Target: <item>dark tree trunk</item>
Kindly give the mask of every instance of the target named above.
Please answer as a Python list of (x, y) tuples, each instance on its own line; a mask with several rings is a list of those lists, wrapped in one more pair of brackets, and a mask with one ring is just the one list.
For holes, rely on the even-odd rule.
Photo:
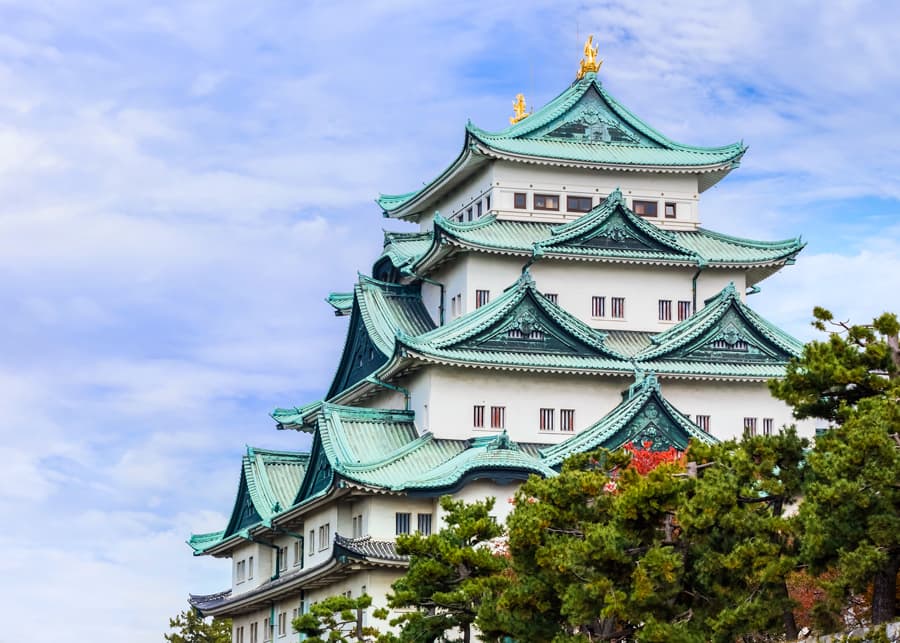
[[(786, 607), (782, 616), (785, 635), (786, 640), (795, 640), (799, 638), (799, 633), (794, 614), (790, 607)], [(783, 580), (782, 587), (785, 599), (789, 596), (786, 583)]]
[(471, 625), (467, 624), (463, 626), (463, 639), (464, 643), (470, 643), (471, 635)]
[(894, 619), (896, 612), (897, 576), (900, 569), (900, 553), (893, 553), (887, 563), (874, 577), (871, 617), (873, 625), (888, 622)]

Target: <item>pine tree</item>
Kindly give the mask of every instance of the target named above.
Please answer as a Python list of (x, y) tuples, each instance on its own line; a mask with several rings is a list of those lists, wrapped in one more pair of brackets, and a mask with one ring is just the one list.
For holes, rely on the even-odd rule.
[[(366, 594), (358, 597), (336, 596), (329, 597), (310, 606), (310, 610), (292, 621), (293, 630), (305, 635), (307, 643), (348, 643), (377, 640), (386, 642), (394, 639), (389, 635), (383, 635), (373, 626), (364, 624), (363, 611), (371, 606), (372, 598)], [(373, 615), (377, 618), (386, 618), (388, 612), (382, 608), (374, 610)]]
[(164, 639), (170, 643), (231, 643), (231, 637), (232, 623), (231, 619), (204, 619), (192, 606), (173, 618), (169, 619), (169, 628), (176, 631), (164, 635)]

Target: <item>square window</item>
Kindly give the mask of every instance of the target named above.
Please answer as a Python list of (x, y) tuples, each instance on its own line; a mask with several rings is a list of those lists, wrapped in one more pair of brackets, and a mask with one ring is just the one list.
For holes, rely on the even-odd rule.
[(505, 406), (491, 406), (491, 428), (497, 428), (501, 429), (505, 427)]
[(476, 428), (484, 428), (485, 405), (475, 405), (473, 408), (473, 426)]
[(397, 512), (395, 515), (395, 532), (397, 535), (410, 533), (410, 520), (411, 514), (408, 512)]
[(755, 437), (757, 434), (757, 418), (751, 417), (744, 417), (744, 437)]
[(665, 205), (665, 211), (664, 209), (665, 218), (669, 218), (673, 219), (676, 218), (676, 203), (672, 202), (666, 202)]
[(524, 193), (514, 193), (514, 208), (519, 209), (527, 209), (527, 195)]
[(490, 300), (490, 290), (476, 290), (475, 297), (475, 307), (476, 309), (487, 304)]
[(560, 431), (565, 432), (574, 432), (574, 425), (575, 409), (560, 409)]
[(425, 536), (431, 535), (432, 531), (432, 515), (429, 513), (419, 513), (417, 516), (417, 532), (422, 535)]
[(657, 217), (657, 202), (653, 201), (633, 200), (633, 210), (636, 215), (647, 217)]
[(550, 408), (541, 408), (539, 412), (539, 429), (542, 431), (554, 431), (554, 409)]
[(624, 319), (625, 315), (625, 298), (619, 297), (611, 297), (611, 318)]
[(534, 194), (534, 210), (547, 210), (558, 211), (560, 200), (558, 195), (538, 194)]
[(659, 321), (672, 321), (672, 300), (659, 300), (658, 305)]
[(567, 196), (567, 211), (572, 212), (587, 212), (591, 210), (592, 206), (592, 198), (590, 197)]
[(592, 299), (592, 317), (599, 318), (605, 317), (605, 302), (606, 298), (601, 296), (593, 296)]
[(692, 301), (680, 300), (678, 302), (678, 321), (682, 321), (686, 319), (691, 315)]

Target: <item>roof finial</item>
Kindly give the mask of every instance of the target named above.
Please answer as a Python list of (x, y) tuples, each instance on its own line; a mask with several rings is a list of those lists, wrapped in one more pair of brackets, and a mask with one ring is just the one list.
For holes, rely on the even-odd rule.
[(522, 93), (518, 93), (514, 102), (513, 101), (514, 116), (509, 119), (511, 125), (515, 124), (529, 116), (530, 112), (526, 112), (526, 104), (524, 96)]
[(576, 76), (577, 79), (582, 79), (586, 73), (599, 71), (603, 61), (596, 58), (600, 46), (592, 47), (592, 43), (593, 35), (590, 35), (587, 40), (584, 46), (584, 56), (580, 63), (580, 67)]

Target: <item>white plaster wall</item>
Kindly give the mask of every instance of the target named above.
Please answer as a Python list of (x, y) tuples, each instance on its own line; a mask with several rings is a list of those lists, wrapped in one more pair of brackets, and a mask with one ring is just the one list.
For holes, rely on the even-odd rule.
[[(575, 433), (599, 419), (621, 401), (621, 393), (632, 381), (623, 377), (548, 374), (468, 368), (434, 367), (432, 369), (431, 408), (431, 431), (438, 437), (453, 439), (467, 439), (474, 436), (497, 434), (499, 429), (490, 429), (490, 406), (506, 406), (506, 429), (512, 440), (523, 442), (557, 443), (572, 435), (558, 431), (558, 409), (575, 409)], [(539, 408), (557, 408), (555, 432), (539, 431)], [(473, 428), (473, 405), (485, 405), (485, 429)]]
[[(305, 567), (313, 567), (324, 563), (331, 557), (332, 545), (338, 526), (338, 503), (330, 503), (330, 504), (311, 514), (304, 520), (304, 529), (305, 541), (304, 545), (306, 558)], [(319, 533), (319, 527), (327, 523), (330, 527), (328, 540), (324, 545), (320, 542)], [(311, 554), (309, 540), (311, 531), (315, 531), (315, 543), (314, 550)]]
[[(257, 587), (270, 577), (273, 571), (270, 556), (267, 547), (247, 541), (244, 545), (235, 548), (231, 555), (232, 591), (233, 595), (241, 594)], [(246, 571), (244, 581), (238, 582), (237, 578), (237, 564), (242, 561), (246, 563), (245, 567)], [(249, 558), (253, 556), (253, 576), (249, 578)]]
[[(500, 218), (543, 220), (569, 220), (579, 217), (582, 213), (566, 213), (565, 195), (591, 196), (595, 206), (615, 189), (620, 187), (630, 207), (632, 199), (659, 201), (658, 217), (646, 220), (661, 227), (671, 229), (694, 229), (699, 223), (699, 198), (697, 175), (663, 174), (591, 170), (571, 168), (552, 168), (543, 166), (502, 161), (496, 161), (494, 165), (493, 186), (493, 204)], [(560, 194), (562, 207), (559, 212), (533, 210), (533, 193)], [(514, 192), (525, 192), (528, 196), (528, 209), (520, 210), (513, 207)], [(666, 201), (677, 203), (677, 219), (663, 218), (663, 206)]]
[[(521, 484), (521, 480), (505, 484), (501, 484), (488, 480), (475, 480), (451, 495), (456, 500), (462, 500), (467, 503), (471, 503), (492, 497), (496, 500), (491, 513), (500, 525), (505, 525), (507, 518), (515, 506), (510, 501)], [(436, 530), (446, 527), (444, 521), (446, 513), (437, 505), (438, 526)]]
[[(475, 204), (481, 201), (483, 205), (482, 217), (487, 213), (483, 199), (490, 192), (493, 181), (493, 164), (487, 163), (478, 170), (464, 182), (448, 192), (438, 201), (433, 209), (438, 211), (445, 218), (452, 218), (461, 213), (465, 214), (469, 207), (473, 207), (473, 220), (478, 217)], [(433, 217), (428, 217), (428, 222), (424, 218), (420, 220), (420, 230), (430, 229), (433, 225)]]
[(431, 498), (410, 498), (403, 496), (373, 496), (365, 501), (367, 511), (364, 518), (364, 524), (368, 535), (377, 540), (394, 540), (396, 536), (396, 512), (408, 512), (412, 514), (410, 524), (411, 530), (415, 531), (417, 523), (417, 513), (433, 515), (432, 526), (433, 531), (437, 531), (436, 521), (434, 517), (435, 507), (435, 500)]
[(764, 418), (773, 418), (776, 432), (784, 425), (796, 424), (801, 436), (810, 437), (814, 436), (815, 422), (811, 420), (798, 421), (793, 419), (790, 407), (770, 395), (765, 382), (717, 382), (669, 379), (665, 378), (660, 380), (662, 393), (675, 407), (692, 418), (697, 415), (710, 415), (710, 432), (717, 438), (724, 440), (742, 437), (745, 417), (757, 417), (757, 433), (762, 434)]
[(372, 606), (364, 612), (364, 624), (374, 626), (383, 631), (396, 631), (388, 623), (395, 613), (391, 612), (386, 620), (375, 619), (372, 615), (372, 611), (377, 608), (388, 607), (386, 597), (391, 591), (391, 584), (402, 574), (397, 570), (361, 570), (333, 584), (326, 587), (310, 590), (306, 595), (308, 605), (321, 601), (330, 596), (338, 595), (349, 591), (352, 597), (358, 597), (365, 593), (371, 596), (373, 600)]

